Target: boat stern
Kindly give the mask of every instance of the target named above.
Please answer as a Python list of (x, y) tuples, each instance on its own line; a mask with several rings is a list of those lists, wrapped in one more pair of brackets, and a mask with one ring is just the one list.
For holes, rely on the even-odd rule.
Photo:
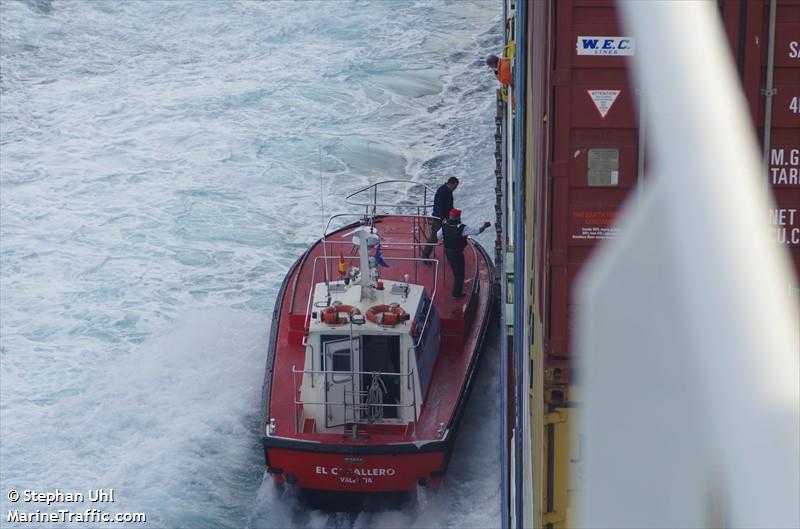
[(284, 448), (264, 448), (269, 462), (268, 471), (276, 484), (286, 483), (304, 489), (328, 491), (370, 493), (409, 492), (415, 490), (417, 486), (437, 486), (444, 474), (446, 459), (444, 450), (412, 453), (388, 454), (357, 454), (313, 452)]

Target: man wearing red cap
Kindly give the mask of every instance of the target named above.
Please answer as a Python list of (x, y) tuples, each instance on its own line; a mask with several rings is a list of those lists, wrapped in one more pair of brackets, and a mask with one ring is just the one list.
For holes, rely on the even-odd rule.
[(467, 237), (479, 234), (492, 225), (488, 220), (479, 228), (473, 228), (461, 223), (461, 210), (454, 208), (449, 211), (448, 219), (443, 223), (442, 227), (437, 234), (437, 239), (444, 241), (445, 254), (449, 262), (452, 269), (454, 278), (452, 295), (456, 298), (460, 298), (464, 296), (462, 291), (464, 279), (465, 265), (463, 251), (467, 244)]

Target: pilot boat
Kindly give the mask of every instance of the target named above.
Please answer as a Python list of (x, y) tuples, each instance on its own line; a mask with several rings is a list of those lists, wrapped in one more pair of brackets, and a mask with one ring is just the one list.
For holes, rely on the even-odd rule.
[[(492, 261), (481, 245), (470, 239), (465, 251), (465, 298), (451, 297), (452, 272), (440, 244), (426, 260), (422, 255), (433, 218), (428, 216), (430, 189), (419, 183), (393, 180), (376, 183), (348, 195), (346, 202), (364, 209), (360, 213), (333, 215), (320, 238), (291, 266), (280, 288), (274, 308), (262, 397), (262, 439), (268, 472), (276, 484), (296, 487), (305, 493), (404, 493), (438, 485), (445, 475), (475, 375), (481, 349), (490, 324), (495, 295)], [(415, 202), (405, 198), (399, 207), (378, 197), (398, 195), (397, 186), (406, 187), (404, 195), (422, 197)], [(337, 221), (345, 226), (331, 228)]]

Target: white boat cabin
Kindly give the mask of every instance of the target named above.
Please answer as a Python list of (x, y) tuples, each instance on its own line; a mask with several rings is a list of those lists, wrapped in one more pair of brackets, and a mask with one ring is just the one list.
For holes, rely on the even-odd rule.
[(428, 292), (420, 285), (388, 280), (373, 282), (371, 286), (343, 280), (316, 284), (314, 289), (300, 394), (302, 409), (298, 428), (307, 433), (341, 432), (356, 425), (381, 424), (416, 424), (439, 350), (441, 325)]

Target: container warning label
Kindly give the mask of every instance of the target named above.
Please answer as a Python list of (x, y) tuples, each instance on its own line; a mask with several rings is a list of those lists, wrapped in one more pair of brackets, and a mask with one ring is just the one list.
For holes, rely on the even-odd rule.
[(585, 90), (590, 97), (599, 113), (600, 113), (601, 118), (605, 118), (609, 111), (621, 92), (621, 90)]
[(576, 46), (577, 55), (608, 56), (631, 56), (635, 55), (635, 40), (633, 37), (619, 36), (578, 36)]
[(588, 211), (580, 210), (571, 212), (570, 227), (570, 231), (571, 239), (575, 241), (588, 241), (617, 238), (620, 229), (613, 225), (617, 212), (614, 210), (600, 210)]
[(796, 186), (800, 185), (800, 148), (789, 148), (780, 147), (771, 149), (770, 158), (770, 181), (773, 186)]

